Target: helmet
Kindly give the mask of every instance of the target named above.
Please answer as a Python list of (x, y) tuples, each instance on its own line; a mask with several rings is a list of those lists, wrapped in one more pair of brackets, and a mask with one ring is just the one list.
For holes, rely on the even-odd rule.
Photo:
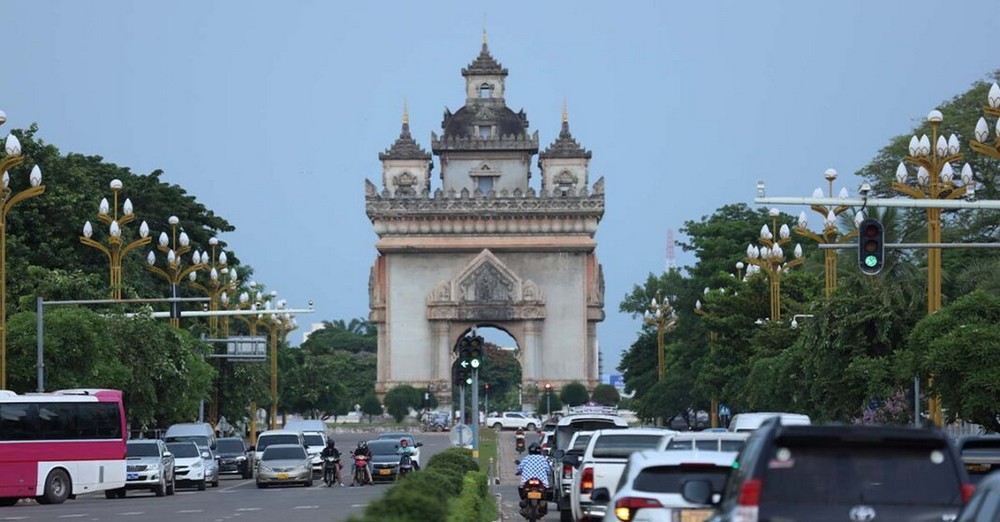
[(541, 454), (541, 449), (540, 445), (536, 443), (532, 443), (529, 447), (529, 454)]
[(367, 446), (366, 442), (364, 441), (360, 441), (357, 446), (357, 448), (362, 449), (366, 448)]
[(331, 439), (327, 441), (327, 446), (330, 447), (335, 447), (335, 441), (332, 439)]
[(400, 444), (405, 446), (409, 444), (409, 440), (405, 438), (403, 438), (400, 440)]

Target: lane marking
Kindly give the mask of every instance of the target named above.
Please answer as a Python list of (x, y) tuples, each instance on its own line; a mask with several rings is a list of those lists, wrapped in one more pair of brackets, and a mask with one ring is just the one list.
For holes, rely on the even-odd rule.
[(257, 507), (249, 507), (247, 508), (237, 508), (236, 511), (239, 512), (247, 512), (258, 511), (262, 509), (263, 508)]
[(201, 509), (191, 509), (189, 510), (180, 510), (175, 513), (191, 514), (194, 513), (200, 513), (205, 511)]
[(25, 520), (29, 518), (30, 517), (24, 516), (17, 516), (15, 517), (8, 517), (0, 518), (0, 521), (10, 521)]
[(67, 515), (61, 515), (57, 517), (59, 518), (79, 518), (89, 516), (88, 514), (65, 514)]
[(219, 491), (224, 492), (228, 492), (235, 489), (248, 484), (255, 482), (253, 479), (249, 479), (235, 485), (220, 489)]
[(354, 508), (362, 508), (367, 506), (367, 504), (353, 504), (349, 507)]
[(317, 509), (320, 507), (317, 505), (309, 505), (307, 506), (296, 506), (291, 509)]
[(126, 512), (118, 514), (121, 516), (128, 516), (141, 515), (145, 513), (146, 512)]

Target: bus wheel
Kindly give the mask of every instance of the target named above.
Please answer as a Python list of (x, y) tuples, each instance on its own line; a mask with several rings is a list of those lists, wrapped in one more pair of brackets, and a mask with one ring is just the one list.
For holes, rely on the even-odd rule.
[(15, 505), (20, 499), (16, 497), (2, 497), (0, 500), (0, 507), (6, 507)]
[(50, 472), (47, 477), (45, 482), (43, 495), (35, 499), (41, 504), (62, 504), (70, 495), (71, 489), (71, 483), (68, 475), (63, 469), (55, 469)]

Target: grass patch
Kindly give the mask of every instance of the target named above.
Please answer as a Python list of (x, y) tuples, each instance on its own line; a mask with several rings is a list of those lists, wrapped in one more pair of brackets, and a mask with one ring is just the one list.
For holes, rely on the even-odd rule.
[(480, 465), (481, 469), (485, 469), (490, 462), (490, 458), (495, 464), (498, 459), (498, 434), (495, 430), (489, 429), (481, 429), (479, 434), (480, 436)]

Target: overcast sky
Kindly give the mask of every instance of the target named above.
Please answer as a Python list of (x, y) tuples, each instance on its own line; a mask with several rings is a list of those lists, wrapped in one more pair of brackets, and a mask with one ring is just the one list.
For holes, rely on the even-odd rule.
[[(413, 134), (427, 150), (446, 106), (454, 112), (465, 103), (461, 70), (478, 54), (485, 20), (492, 55), (508, 69), (507, 105), (524, 109), (544, 148), (557, 136), (563, 99), (567, 101), (572, 134), (592, 152), (591, 181), (606, 177), (606, 213), (596, 240), (606, 279), (606, 320), (598, 330), (607, 370), (634, 340), (641, 321), (618, 312), (619, 303), (635, 284), (664, 269), (667, 231), (711, 213), (722, 204), (753, 201), (755, 179), (765, 179), (769, 195), (806, 196), (823, 183), (822, 171), (833, 166), (842, 174), (835, 187), (859, 185), (854, 175), (892, 136), (905, 133), (930, 110), (1000, 66), (1000, 23), (996, 0), (959, 2), (901, 1), (691, 1), (607, 2), (589, 1), (503, 2), (170, 1), (0, 0), (3, 42), (0, 106), (8, 114), (7, 130), (39, 123), (39, 137), (67, 152), (98, 155), (140, 174), (163, 168), (163, 181), (180, 185), (238, 229), (221, 236), (265, 285), (301, 308), (314, 299), (316, 314), (298, 317), (300, 324), (368, 316), (367, 286), (376, 237), (364, 211), (364, 178), (382, 183), (378, 154), (398, 137), (403, 100), (408, 102)], [(694, 259), (677, 248), (677, 264), (690, 266)]]

